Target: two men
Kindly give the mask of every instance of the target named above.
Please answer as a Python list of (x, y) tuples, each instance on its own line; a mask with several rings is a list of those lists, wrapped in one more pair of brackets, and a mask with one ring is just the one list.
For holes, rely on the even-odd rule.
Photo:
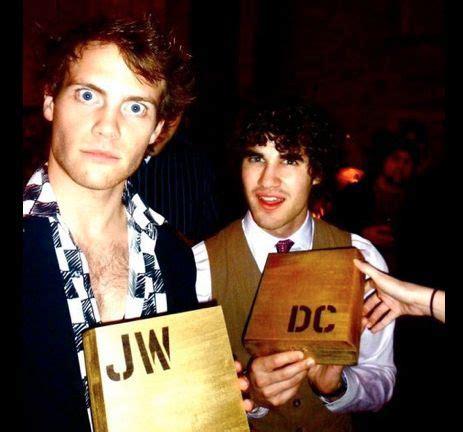
[(259, 431), (284, 431), (305, 430), (342, 431), (351, 429), (349, 412), (380, 409), (392, 396), (396, 370), (393, 361), (393, 324), (375, 334), (367, 330), (361, 335), (359, 362), (356, 366), (318, 365), (311, 359), (305, 359), (302, 352), (285, 352), (251, 360), (242, 344), (243, 331), (268, 253), (277, 252), (276, 244), (283, 240), (291, 245), (291, 251), (353, 246), (361, 250), (366, 259), (376, 267), (385, 270), (385, 262), (370, 242), (356, 235), (345, 232), (312, 217), (307, 209), (311, 187), (329, 174), (336, 151), (336, 142), (328, 120), (320, 110), (310, 104), (300, 103), (276, 104), (258, 108), (248, 114), (239, 131), (236, 141), (241, 160), (241, 172), (244, 191), (249, 208), (244, 218), (233, 223), (211, 238), (193, 247), (197, 266), (197, 291), (199, 302), (215, 299), (222, 305), (233, 350), (243, 365), (247, 365), (247, 374), (251, 383), (251, 397), (258, 405), (250, 415), (252, 426)]
[[(23, 410), (36, 430), (86, 431), (91, 429), (87, 382), (82, 347), (82, 331), (99, 324), (191, 309), (196, 306), (194, 261), (190, 250), (174, 236), (162, 217), (147, 207), (126, 181), (141, 162), (149, 145), (154, 144), (164, 125), (176, 119), (191, 100), (191, 76), (187, 57), (174, 42), (163, 37), (152, 18), (142, 21), (109, 21), (78, 28), (57, 44), (47, 66), (43, 111), (52, 128), (48, 163), (34, 173), (24, 192), (22, 331), (21, 359)], [(306, 210), (311, 184), (322, 178), (329, 163), (329, 134), (305, 106), (259, 113), (240, 136), (245, 154), (242, 171), (250, 211), (242, 222), (235, 223), (213, 238), (194, 249), (198, 259), (198, 294), (202, 299), (217, 298), (224, 308), (234, 350), (242, 360), (247, 360), (240, 343), (241, 332), (267, 255), (278, 239), (290, 237), (294, 243), (293, 250), (340, 246), (353, 242), (377, 268), (385, 267), (381, 258), (368, 242), (312, 219)], [(255, 360), (248, 367), (254, 398), (259, 404), (272, 407), (269, 413), (262, 407), (256, 409), (253, 421), (259, 430), (285, 430), (295, 424), (326, 430), (331, 426), (349, 424), (344, 417), (330, 414), (366, 409), (378, 409), (391, 395), (395, 370), (392, 360), (392, 325), (375, 335), (365, 333), (362, 337), (359, 365), (351, 368), (315, 365), (302, 359), (302, 352), (283, 353)], [(207, 254), (211, 260), (213, 291), (210, 284), (211, 276)], [(289, 412), (272, 406), (289, 406)]]

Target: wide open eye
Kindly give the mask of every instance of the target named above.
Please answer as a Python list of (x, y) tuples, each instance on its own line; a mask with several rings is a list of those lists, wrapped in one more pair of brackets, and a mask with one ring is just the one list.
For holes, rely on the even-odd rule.
[(141, 116), (145, 115), (147, 108), (144, 104), (137, 102), (125, 102), (123, 106), (122, 111), (130, 115)]
[(84, 88), (86, 89), (81, 89), (77, 90), (77, 98), (81, 101), (88, 104), (95, 103), (97, 99), (97, 97), (94, 91)]

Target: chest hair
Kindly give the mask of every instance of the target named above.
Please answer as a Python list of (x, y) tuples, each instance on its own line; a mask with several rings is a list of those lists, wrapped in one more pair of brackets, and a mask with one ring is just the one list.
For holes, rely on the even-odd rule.
[(103, 245), (81, 245), (88, 262), (92, 289), (96, 300), (101, 320), (105, 322), (119, 320), (123, 318), (125, 311), (126, 298), (128, 289), (128, 247), (127, 242), (116, 241), (110, 241)]

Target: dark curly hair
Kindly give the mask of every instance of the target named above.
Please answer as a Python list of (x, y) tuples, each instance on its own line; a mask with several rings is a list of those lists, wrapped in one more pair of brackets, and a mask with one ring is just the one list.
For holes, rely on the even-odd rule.
[(322, 180), (332, 175), (339, 165), (340, 147), (342, 136), (341, 132), (333, 118), (322, 108), (314, 103), (298, 98), (294, 98), (256, 105), (245, 112), (240, 121), (236, 132), (232, 140), (232, 148), (240, 163), (247, 153), (247, 149), (256, 145), (265, 146), (268, 140), (274, 141), (277, 151), (284, 155), (289, 153), (306, 154), (309, 158), (309, 171), (312, 177)]
[(150, 14), (141, 19), (132, 19), (99, 17), (78, 26), (59, 36), (50, 36), (45, 53), (46, 59), (42, 66), (42, 79), (45, 94), (55, 96), (59, 93), (71, 63), (79, 58), (86, 47), (93, 42), (117, 45), (126, 63), (133, 72), (141, 76), (149, 83), (157, 83), (164, 79), (166, 85), (158, 113), (160, 118), (169, 123), (182, 113), (194, 99), (193, 92), (194, 80), (191, 64), (191, 57), (176, 41), (172, 34), (166, 34), (162, 31), (159, 22)]

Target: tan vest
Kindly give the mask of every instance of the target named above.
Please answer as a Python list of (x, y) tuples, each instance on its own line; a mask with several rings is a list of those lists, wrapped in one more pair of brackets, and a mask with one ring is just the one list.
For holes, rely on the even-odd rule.
[[(234, 222), (213, 237), (205, 241), (210, 262), (212, 283), (212, 296), (222, 307), (233, 352), (245, 367), (251, 358), (242, 345), (243, 333), (252, 303), (259, 284), (261, 274), (250, 251), (242, 229), (241, 220)], [(251, 424), (254, 431), (292, 431), (296, 432), (339, 431), (352, 431), (350, 415), (346, 414), (333, 414), (325, 407), (320, 399), (312, 391), (306, 379), (302, 384), (297, 394), (283, 406), (274, 408), (264, 417), (260, 419), (252, 419)], [(315, 218), (314, 230), (313, 249), (324, 249), (329, 248), (351, 246), (351, 238), (350, 234)]]

